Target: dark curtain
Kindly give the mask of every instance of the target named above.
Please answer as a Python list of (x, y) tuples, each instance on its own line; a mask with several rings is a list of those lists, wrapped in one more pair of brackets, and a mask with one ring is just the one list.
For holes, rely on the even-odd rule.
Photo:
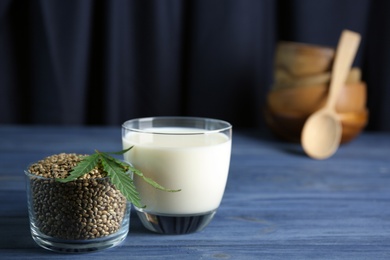
[(149, 116), (176, 115), (213, 117), (227, 120), (237, 127), (260, 127), (264, 125), (262, 111), (267, 94), (273, 81), (273, 61), (276, 42), (282, 39), (336, 47), (342, 29), (348, 29), (362, 33), (362, 42), (354, 65), (362, 67), (364, 81), (368, 84), (368, 107), (370, 111), (368, 130), (390, 131), (390, 121), (386, 120), (390, 110), (390, 50), (390, 0), (245, 0), (146, 0), (109, 0), (103, 1), (81, 0), (0, 0), (0, 124), (118, 125), (130, 118)]

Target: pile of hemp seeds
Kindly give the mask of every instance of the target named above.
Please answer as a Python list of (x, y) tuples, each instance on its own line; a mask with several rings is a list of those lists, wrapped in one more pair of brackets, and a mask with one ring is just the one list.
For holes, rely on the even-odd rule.
[(33, 175), (38, 175), (30, 178), (31, 197), (29, 203), (30, 212), (32, 210), (35, 225), (38, 230), (45, 235), (61, 239), (74, 240), (84, 240), (105, 237), (115, 233), (120, 229), (126, 211), (127, 201), (120, 191), (116, 189), (104, 171), (97, 167), (90, 172), (73, 181), (65, 183), (56, 181), (55, 178), (66, 178), (71, 170), (80, 162), (84, 155), (69, 153), (62, 153), (47, 157), (31, 165), (27, 170)]

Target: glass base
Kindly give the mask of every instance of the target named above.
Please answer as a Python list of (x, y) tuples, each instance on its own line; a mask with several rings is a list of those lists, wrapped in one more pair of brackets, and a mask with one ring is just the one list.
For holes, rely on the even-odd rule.
[(59, 239), (42, 234), (38, 229), (31, 225), (31, 231), (32, 237), (37, 244), (43, 248), (49, 250), (56, 252), (63, 253), (86, 253), (98, 251), (114, 247), (120, 244), (127, 236), (129, 229), (129, 219), (127, 216), (123, 221), (122, 226), (119, 231), (106, 237), (94, 238), (95, 239), (75, 240)]
[(217, 210), (215, 210), (205, 213), (190, 215), (175, 215), (159, 214), (144, 212), (141, 210), (137, 210), (137, 214), (145, 227), (151, 231), (163, 234), (187, 234), (197, 232), (202, 230), (210, 223), (214, 216)]

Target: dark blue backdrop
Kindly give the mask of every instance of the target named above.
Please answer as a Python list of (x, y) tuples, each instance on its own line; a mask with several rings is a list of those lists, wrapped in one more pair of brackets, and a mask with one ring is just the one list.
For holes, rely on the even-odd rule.
[(104, 1), (82, 0), (0, 0), (0, 124), (88, 124), (119, 125), (126, 119), (144, 116), (171, 115), (184, 115), (214, 117), (227, 120), (238, 126), (263, 126), (262, 107), (273, 80), (273, 61), (275, 45), (278, 40), (290, 40), (332, 46), (336, 45), (342, 29), (349, 29), (362, 33), (362, 41), (355, 64), (363, 69), (363, 77), (368, 86), (368, 104), (370, 112), (370, 121), (367, 129), (390, 131), (390, 121), (386, 120), (390, 110), (390, 19), (390, 1), (350, 0), (199, 0), (195, 1), (165, 0), (134, 1), (124, 0)]

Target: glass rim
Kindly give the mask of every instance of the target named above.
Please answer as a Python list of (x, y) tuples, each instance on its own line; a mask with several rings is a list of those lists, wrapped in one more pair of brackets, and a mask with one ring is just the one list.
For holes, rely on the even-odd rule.
[[(206, 134), (223, 132), (227, 130), (231, 130), (232, 126), (229, 122), (219, 119), (203, 117), (179, 116), (158, 116), (154, 117), (144, 117), (136, 118), (125, 121), (122, 125), (122, 129), (135, 132), (147, 134), (171, 135), (201, 135)], [(214, 129), (208, 129), (194, 128), (194, 131), (188, 132), (180, 132), (158, 131), (154, 131), (136, 128), (137, 127), (129, 127), (128, 124), (138, 121), (138, 122), (147, 121), (152, 121), (154, 120), (179, 120), (183, 122), (187, 121), (191, 121), (208, 122), (218, 123), (225, 126)]]
[[(57, 178), (51, 177), (46, 177), (38, 175), (35, 174), (30, 172), (27, 167), (27, 169), (24, 170), (24, 173), (27, 177), (34, 178), (42, 180), (47, 180), (47, 181), (51, 180), (56, 181)], [(77, 179), (73, 180), (70, 182), (57, 182), (60, 183), (64, 183), (64, 184), (68, 183), (81, 181), (96, 180), (106, 180), (110, 178), (111, 177), (107, 176), (105, 177), (93, 178), (81, 179)]]
[[(30, 172), (29, 169), (34, 163), (29, 163), (31, 164), (28, 164), (27, 168), (24, 169), (24, 174), (28, 177), (35, 177), (44, 180), (56, 180), (56, 178), (52, 177), (51, 178), (42, 176), (41, 175), (37, 175), (33, 173)], [(105, 180), (110, 178), (108, 175), (104, 177), (94, 178), (82, 179), (78, 179), (78, 178), (72, 181), (77, 181), (94, 180)], [(127, 164), (130, 166), (132, 166), (132, 164), (123, 160), (121, 160), (122, 162)], [(132, 172), (130, 169), (125, 173), (129, 173), (132, 174)], [(60, 183), (64, 183), (62, 182), (57, 182)]]

